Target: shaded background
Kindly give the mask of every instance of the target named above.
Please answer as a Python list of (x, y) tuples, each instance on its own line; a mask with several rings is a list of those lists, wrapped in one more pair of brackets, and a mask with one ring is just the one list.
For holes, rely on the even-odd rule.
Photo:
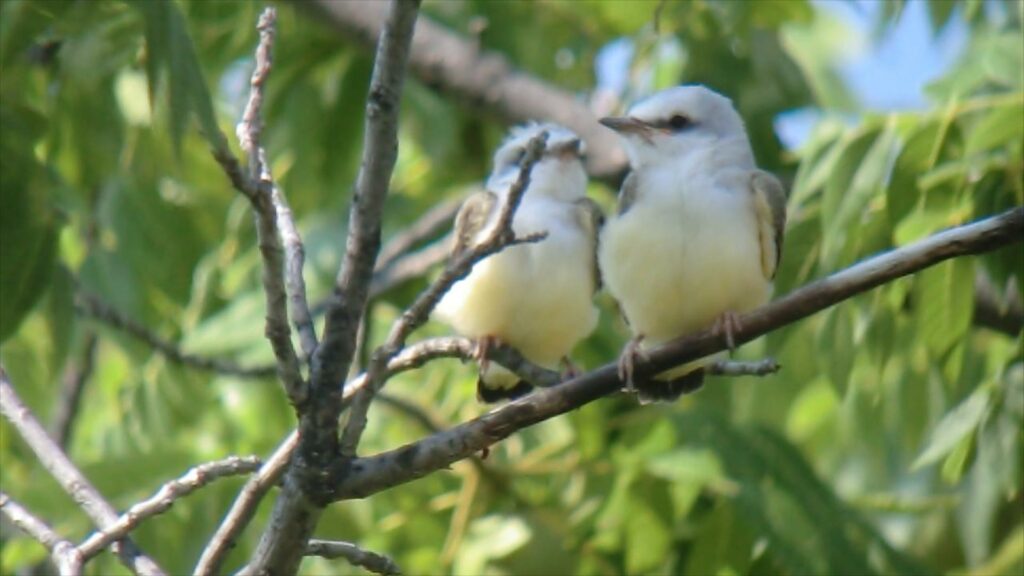
[[(1024, 393), (1020, 324), (985, 320), (1020, 303), (1024, 259), (1019, 245), (988, 256), (952, 261), (870, 292), (742, 348), (739, 357), (776, 356), (784, 371), (770, 378), (713, 378), (701, 392), (669, 406), (638, 407), (630, 398), (609, 398), (522, 432), (494, 447), (483, 468), (466, 463), (379, 495), (328, 507), (316, 535), (350, 540), (390, 555), (410, 574), (827, 573), (928, 573), (1015, 574), (1024, 569), (1024, 504), (1021, 455)], [(259, 2), (180, 2), (170, 5), (185, 16), (146, 31), (147, 11), (127, 2), (9, 1), (0, 6), (2, 185), (0, 208), (0, 355), (20, 394), (44, 418), (57, 418), (62, 383), (95, 359), (68, 442), (71, 457), (116, 505), (125, 508), (195, 463), (232, 454), (266, 454), (293, 428), (294, 417), (276, 381), (226, 376), (176, 365), (127, 334), (75, 312), (74, 292), (87, 291), (189, 352), (259, 367), (273, 361), (264, 337), (259, 262), (248, 204), (232, 191), (187, 112), (198, 80), (173, 64), (193, 43), (222, 126), (229, 134), (246, 96)], [(1024, 92), (1021, 2), (667, 2), (654, 28), (655, 2), (546, 2), (426, 1), (422, 14), (506, 57), (517, 67), (571, 92), (601, 115), (665, 86), (700, 81), (732, 97), (748, 125), (759, 161), (790, 184), (789, 222), (778, 294), (872, 254), (1024, 202)], [(328, 294), (341, 256), (349, 195), (358, 165), (371, 54), (293, 5), (283, 2), (265, 112), (266, 144), (275, 176), (289, 197), (306, 244), (311, 301)], [(506, 126), (411, 79), (403, 96), (400, 155), (385, 216), (385, 242), (441, 200), (459, 198), (484, 178)], [(444, 360), (392, 380), (387, 389), (417, 411), (375, 403), (363, 446), (366, 452), (391, 448), (484, 412), (474, 398), (475, 367)], [(139, 528), (137, 542), (173, 573), (188, 572), (241, 484), (229, 479), (205, 488)], [(4, 421), (0, 443), (3, 488), (67, 534), (82, 538), (90, 527)], [(614, 360), (628, 334), (604, 294), (602, 324), (574, 355), (588, 369)], [(430, 276), (389, 290), (372, 303), (369, 342), (374, 343)], [(0, 572), (19, 572), (44, 560), (43, 548), (3, 525)], [(267, 499), (227, 565), (237, 569), (254, 546), (272, 499)], [(304, 573), (359, 572), (340, 561), (306, 560)], [(593, 182), (590, 194), (607, 208), (614, 204), (614, 189)], [(125, 570), (106, 554), (89, 571), (119, 574)], [(446, 327), (430, 324), (421, 335), (444, 335)]]

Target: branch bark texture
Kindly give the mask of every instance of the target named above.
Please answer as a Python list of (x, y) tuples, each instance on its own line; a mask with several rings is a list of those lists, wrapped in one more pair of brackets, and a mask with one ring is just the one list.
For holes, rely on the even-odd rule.
[[(467, 457), (528, 426), (564, 413), (619, 390), (622, 386), (614, 362), (555, 387), (543, 389), (463, 424), (391, 451), (370, 457), (356, 459), (348, 463), (348, 473), (336, 488), (334, 499), (360, 498), (415, 479)], [(1017, 207), (1002, 214), (942, 232), (916, 243), (874, 257), (796, 290), (774, 302), (739, 317), (740, 328), (733, 334), (737, 344), (747, 342), (772, 330), (799, 320), (880, 285), (951, 258), (985, 252), (1024, 240), (1024, 207)], [(636, 365), (635, 372), (642, 378), (725, 349), (726, 343), (710, 329), (676, 340), (650, 352), (648, 359)]]
[[(70, 460), (60, 447), (53, 441), (31, 411), (19, 398), (5, 371), (0, 366), (0, 411), (35, 454), (42, 465), (81, 508), (99, 529), (106, 529), (117, 523), (119, 516), (116, 511)], [(114, 543), (114, 550), (121, 562), (136, 574), (149, 575), (164, 575), (163, 571), (156, 562), (147, 556), (126, 536)]]
[[(350, 213), (345, 255), (326, 317), (322, 341), (312, 358), (308, 402), (300, 412), (298, 457), (294, 459), (261, 540), (245, 574), (290, 574), (296, 571), (324, 506), (329, 502), (324, 498), (326, 471), (338, 454), (338, 419), (340, 415), (342, 394), (339, 383), (343, 381), (355, 354), (358, 328), (365, 309), (374, 268), (381, 243), (381, 215), (398, 151), (397, 131), (400, 100), (414, 27), (419, 8), (419, 0), (393, 0), (378, 45), (368, 98), (362, 162), (355, 186)], [(377, 4), (361, 4), (360, 8), (377, 8)]]

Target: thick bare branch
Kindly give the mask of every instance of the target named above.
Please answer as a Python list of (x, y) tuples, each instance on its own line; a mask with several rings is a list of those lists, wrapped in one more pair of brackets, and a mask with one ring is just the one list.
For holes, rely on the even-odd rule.
[(261, 466), (259, 458), (253, 456), (247, 457), (232, 456), (222, 460), (202, 464), (191, 469), (181, 477), (165, 484), (150, 498), (134, 505), (121, 515), (117, 522), (90, 536), (78, 548), (84, 560), (89, 560), (114, 542), (126, 536), (143, 521), (167, 510), (178, 500), (220, 478), (252, 472)]
[(340, 411), (340, 391), (337, 384), (343, 380), (354, 355), (358, 328), (365, 306), (380, 244), (381, 215), (397, 156), (397, 129), (400, 100), (413, 29), (419, 8), (419, 0), (395, 0), (390, 5), (388, 21), (379, 42), (369, 91), (362, 161), (349, 218), (345, 257), (336, 282), (335, 292), (327, 312), (322, 345), (313, 359), (312, 389), (315, 401), (311, 417), (303, 418), (300, 424), (303, 456), (313, 463), (326, 464), (337, 452), (337, 421)]
[(353, 565), (361, 567), (373, 573), (383, 575), (399, 575), (401, 571), (396, 563), (390, 558), (381, 554), (363, 549), (350, 542), (320, 540), (314, 539), (309, 542), (306, 551), (307, 556), (318, 556), (330, 559), (343, 558)]
[(349, 457), (354, 454), (366, 424), (366, 416), (373, 396), (386, 380), (387, 365), (392, 358), (402, 350), (409, 335), (426, 321), (435, 307), (456, 282), (468, 275), (475, 264), (487, 257), (515, 244), (540, 240), (544, 235), (536, 235), (524, 238), (517, 238), (513, 229), (514, 215), (529, 185), (532, 170), (543, 154), (548, 134), (542, 132), (528, 142), (517, 179), (511, 187), (499, 212), (498, 220), (486, 238), (453, 261), (435, 282), (421, 294), (393, 325), (384, 344), (373, 353), (367, 373), (367, 384), (355, 397), (341, 443), (341, 453)]
[[(502, 55), (492, 52), (480, 51), (476, 42), (462, 37), (427, 18), (421, 18), (416, 27), (409, 69), (423, 84), (510, 123), (543, 120), (559, 123), (571, 129), (584, 139), (588, 148), (588, 172), (594, 177), (616, 185), (626, 171), (626, 158), (612, 132), (603, 130), (590, 110), (573, 94), (512, 67)], [(366, 49), (374, 45), (385, 21), (384, 5), (372, 2), (336, 2), (331, 0), (297, 1), (298, 6), (308, 9), (339, 33), (339, 37), (347, 41), (354, 40)]]
[[(572, 410), (621, 389), (615, 364), (610, 364), (559, 385), (540, 390), (471, 421), (394, 450), (368, 458), (359, 458), (347, 463), (347, 473), (336, 488), (335, 499), (363, 497), (415, 479), (473, 454), (525, 427)], [(734, 337), (736, 343), (744, 343), (775, 329), (799, 320), (872, 288), (954, 257), (980, 253), (1021, 241), (1024, 236), (1024, 207), (1018, 207), (1002, 214), (942, 232), (914, 244), (871, 258), (797, 290), (774, 302), (741, 316)], [(641, 378), (722, 350), (727, 346), (711, 329), (676, 340), (650, 352), (649, 359), (638, 364), (635, 371)]]
[(345, 256), (326, 316), (322, 342), (311, 360), (309, 410), (300, 414), (300, 439), (298, 452), (256, 551), (245, 574), (290, 574), (295, 572), (325, 504), (326, 470), (338, 453), (337, 424), (341, 409), (341, 386), (355, 353), (358, 328), (366, 305), (371, 280), (381, 242), (381, 215), (397, 156), (397, 128), (401, 94), (414, 26), (419, 9), (419, 0), (394, 0), (379, 42), (368, 96), (362, 162), (350, 211)]
[(44, 522), (12, 499), (4, 492), (0, 491), (0, 511), (12, 524), (44, 546), (50, 553), (51, 559), (62, 576), (80, 575), (83, 563), (82, 556), (72, 543), (62, 538)]
[[(0, 411), (33, 451), (41, 464), (92, 520), (99, 529), (108, 528), (117, 522), (118, 516), (116, 511), (91, 484), (50, 437), (29, 408), (20, 400), (9, 380), (6, 371), (0, 366)], [(134, 573), (146, 575), (161, 575), (165, 572), (150, 558), (142, 553), (130, 539), (126, 538), (114, 543), (114, 550), (121, 561)]]
[(227, 554), (235, 545), (238, 537), (251, 520), (260, 502), (269, 490), (280, 481), (298, 444), (298, 432), (292, 432), (266, 461), (255, 475), (249, 479), (241, 491), (219, 527), (207, 544), (193, 572), (198, 576), (209, 576), (221, 573), (221, 566)]
[(162, 338), (124, 314), (105, 303), (96, 296), (79, 289), (75, 295), (75, 307), (77, 312), (122, 331), (144, 343), (174, 363), (223, 374), (244, 377), (270, 377), (274, 375), (276, 368), (272, 366), (252, 367), (242, 367), (230, 361), (185, 353), (176, 345)]

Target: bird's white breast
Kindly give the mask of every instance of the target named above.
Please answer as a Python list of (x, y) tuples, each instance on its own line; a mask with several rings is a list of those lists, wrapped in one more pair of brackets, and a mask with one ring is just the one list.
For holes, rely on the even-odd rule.
[(528, 359), (539, 364), (552, 367), (596, 327), (598, 312), (592, 301), (594, 286), (592, 275), (593, 242), (577, 224), (571, 204), (542, 197), (531, 198), (529, 193), (524, 198), (515, 216), (513, 227), (518, 236), (545, 231), (548, 236), (539, 242), (511, 247), (477, 264), (469, 276), (455, 285), (438, 307), (438, 315), (462, 334), (471, 337), (494, 336), (517, 349)]
[(601, 238), (600, 262), (606, 286), (619, 302), (635, 334), (645, 334), (648, 344), (657, 344), (685, 334), (707, 328), (724, 312), (742, 312), (763, 304), (770, 297), (771, 285), (762, 273), (756, 220), (748, 190), (723, 187), (707, 174), (682, 174), (677, 171), (650, 172), (641, 175), (639, 199), (626, 213), (609, 221)]

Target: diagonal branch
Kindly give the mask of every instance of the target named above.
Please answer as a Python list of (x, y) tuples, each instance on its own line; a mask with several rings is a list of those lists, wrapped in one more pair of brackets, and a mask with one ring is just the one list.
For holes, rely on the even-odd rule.
[(50, 556), (57, 568), (59, 573), (64, 576), (81, 574), (83, 561), (82, 556), (72, 543), (62, 538), (50, 527), (44, 522), (11, 498), (4, 492), (0, 491), (0, 513), (19, 529), (40, 543), (50, 552)]
[[(0, 366), (0, 411), (29, 446), (43, 466), (91, 519), (98, 528), (105, 529), (116, 523), (118, 519), (117, 512), (92, 485), (50, 437), (28, 407), (20, 400), (9, 380), (6, 371)], [(131, 540), (126, 537), (114, 543), (114, 550), (123, 564), (136, 574), (151, 575), (161, 575), (165, 572), (150, 558), (142, 553)]]
[(50, 425), (51, 434), (59, 446), (66, 449), (70, 441), (71, 435), (80, 407), (82, 394), (86, 384), (92, 375), (96, 353), (97, 337), (95, 331), (90, 328), (85, 333), (81, 347), (80, 356), (69, 363), (64, 372), (61, 389)]
[(79, 551), (86, 562), (114, 542), (126, 536), (143, 521), (169, 509), (175, 501), (186, 496), (219, 478), (248, 473), (257, 469), (261, 465), (259, 458), (232, 456), (222, 460), (199, 465), (191, 469), (181, 477), (165, 484), (150, 498), (134, 505), (121, 515), (118, 521), (95, 533), (83, 542), (79, 547)]
[(280, 481), (298, 443), (298, 435), (294, 431), (284, 440), (271, 457), (266, 460), (255, 475), (248, 480), (217, 530), (208, 542), (193, 572), (198, 576), (209, 576), (221, 573), (221, 566), (226, 555), (235, 545), (238, 537), (254, 516), (258, 505), (269, 490)]
[[(480, 50), (477, 44), (424, 17), (416, 25), (409, 71), (426, 86), (453, 97), (463, 103), (512, 123), (541, 120), (559, 123), (571, 129), (585, 140), (588, 150), (588, 172), (596, 178), (617, 185), (626, 171), (626, 158), (613, 134), (600, 126), (592, 112), (573, 94), (511, 66), (505, 57), (495, 52)], [(385, 9), (379, 2), (338, 2), (330, 0), (297, 0), (296, 4), (333, 28), (342, 40), (353, 41), (367, 49), (374, 45), (384, 25)]]
[[(347, 464), (348, 472), (336, 488), (334, 499), (360, 498), (415, 479), (465, 458), (526, 427), (569, 411), (619, 390), (622, 386), (613, 363), (554, 387), (543, 389), (459, 426), (383, 454), (353, 460)], [(876, 256), (794, 291), (774, 302), (739, 317), (739, 328), (734, 335), (736, 343), (744, 343), (780, 327), (804, 318), (882, 284), (913, 273), (951, 258), (986, 252), (1024, 239), (1024, 207), (1017, 207), (999, 215), (939, 233), (911, 245)], [(725, 349), (725, 342), (710, 329), (676, 340), (650, 352), (649, 360), (637, 365), (636, 372), (642, 378)]]
[(527, 143), (526, 150), (517, 179), (511, 187), (499, 212), (497, 221), (485, 239), (455, 259), (432, 285), (420, 295), (402, 314), (392, 327), (385, 343), (374, 352), (366, 377), (368, 384), (355, 397), (348, 422), (341, 441), (342, 455), (349, 456), (354, 454), (366, 424), (366, 416), (374, 394), (381, 388), (386, 380), (387, 365), (392, 358), (402, 350), (409, 335), (426, 321), (435, 307), (456, 282), (466, 277), (476, 263), (512, 245), (540, 240), (545, 234), (517, 238), (513, 229), (514, 215), (528, 187), (533, 168), (543, 155), (548, 134), (543, 131)]
[(122, 331), (144, 343), (174, 363), (223, 374), (251, 378), (269, 377), (274, 375), (276, 369), (272, 366), (246, 367), (239, 366), (232, 361), (195, 355), (184, 352), (175, 344), (166, 340), (104, 302), (94, 295), (80, 289), (75, 292), (75, 307), (77, 312)]

